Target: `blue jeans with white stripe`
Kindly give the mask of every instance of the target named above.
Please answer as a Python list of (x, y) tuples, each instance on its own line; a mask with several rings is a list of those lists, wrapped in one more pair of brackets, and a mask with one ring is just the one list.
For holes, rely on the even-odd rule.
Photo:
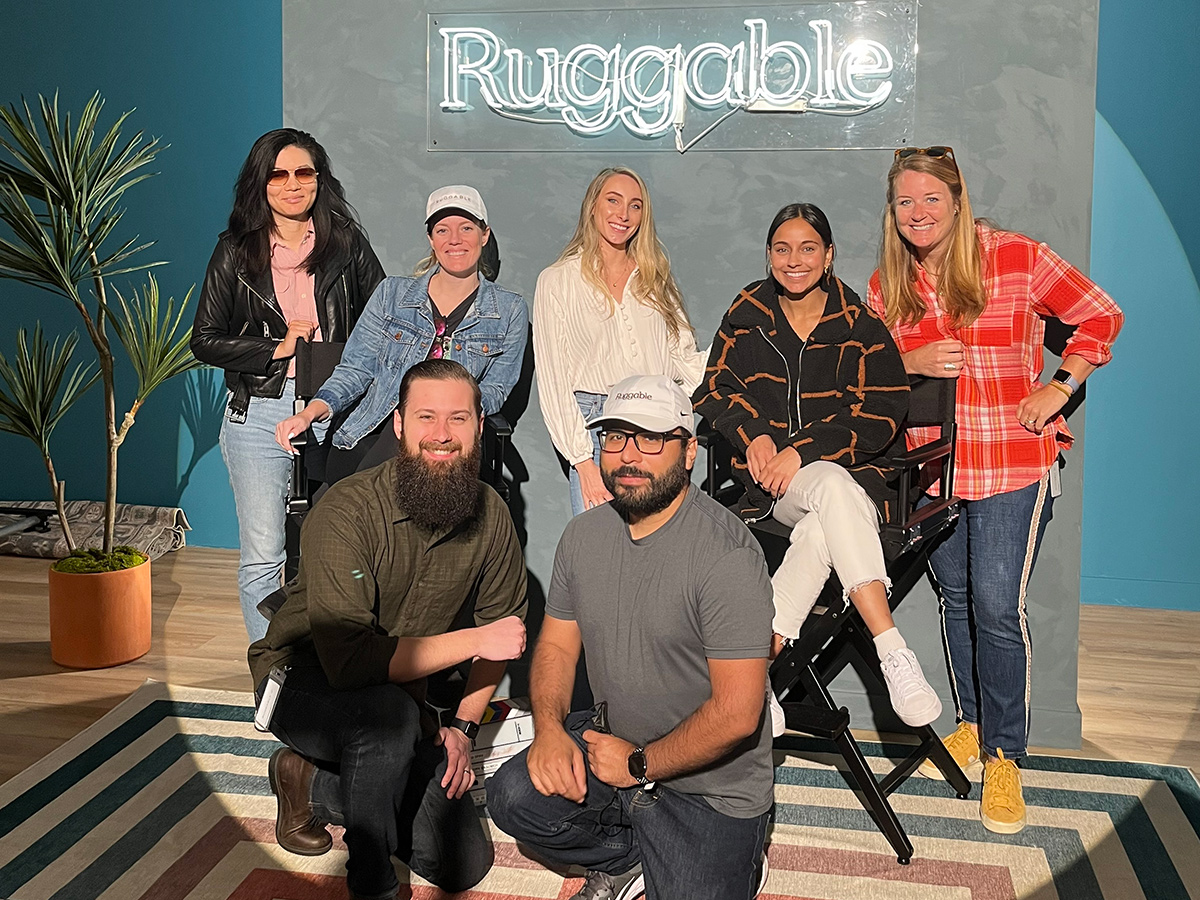
[(978, 725), (983, 752), (994, 757), (999, 747), (1007, 759), (1026, 756), (1030, 713), (1030, 676), (1032, 651), (1026, 606), (1026, 587), (1046, 526), (1051, 517), (1052, 500), (1045, 474), (1040, 480), (1024, 488), (979, 500), (963, 501), (963, 511), (951, 534), (931, 553), (930, 564), (939, 589), (944, 643), (949, 662), (951, 686), (959, 720)]

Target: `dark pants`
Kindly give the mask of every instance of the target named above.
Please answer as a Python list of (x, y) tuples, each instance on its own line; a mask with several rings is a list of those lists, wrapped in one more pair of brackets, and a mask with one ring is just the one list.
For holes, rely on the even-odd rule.
[(963, 510), (951, 534), (931, 553), (930, 564), (940, 595), (945, 644), (958, 720), (978, 725), (983, 750), (993, 757), (1000, 748), (1008, 759), (1026, 756), (1030, 721), (1030, 673), (1032, 650), (1026, 606), (1026, 588), (1052, 508), (1047, 475), (1038, 481), (1022, 489), (962, 503)]
[[(660, 785), (650, 792), (640, 788), (614, 789), (589, 772), (586, 800), (580, 805), (559, 796), (545, 797), (532, 786), (526, 763), (527, 750), (509, 761), (487, 781), (488, 809), (497, 826), (542, 858), (556, 865), (576, 865), (618, 876), (642, 862), (648, 900), (749, 900), (755, 895), (760, 861), (770, 813), (744, 819), (721, 814), (701, 796), (681, 793)], [(564, 723), (568, 732), (587, 753), (581, 734), (591, 724), (591, 711), (573, 712)]]
[(466, 890), (479, 882), (492, 866), (494, 852), (469, 795), (450, 801), (439, 783), (445, 772), (444, 751), (429, 738), (421, 738), (420, 707), (405, 690), (393, 684), (341, 691), (332, 688), (320, 668), (289, 670), (271, 724), (271, 731), (291, 748), (317, 765), (310, 790), (314, 812), (318, 819), (345, 826), (345, 841), (348, 848), (347, 881), (352, 894), (365, 898), (392, 898), (399, 889), (391, 858), (394, 854), (416, 873), (449, 892)]

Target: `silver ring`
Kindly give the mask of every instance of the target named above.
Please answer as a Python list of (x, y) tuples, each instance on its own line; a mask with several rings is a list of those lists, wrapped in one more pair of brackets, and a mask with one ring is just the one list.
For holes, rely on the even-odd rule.
[(948, 371), (956, 369), (956, 365), (952, 363), (944, 363), (944, 369)]

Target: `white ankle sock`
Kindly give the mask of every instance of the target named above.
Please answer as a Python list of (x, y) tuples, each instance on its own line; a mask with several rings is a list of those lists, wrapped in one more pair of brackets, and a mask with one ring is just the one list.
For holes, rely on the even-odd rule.
[(892, 627), (873, 638), (877, 653), (881, 660), (890, 652), (894, 650), (906, 649), (907, 645), (903, 637), (897, 627)]

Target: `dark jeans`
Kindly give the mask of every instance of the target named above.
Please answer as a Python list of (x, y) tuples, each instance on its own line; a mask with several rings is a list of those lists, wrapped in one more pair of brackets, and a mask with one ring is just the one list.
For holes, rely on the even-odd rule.
[(1000, 748), (1009, 759), (1026, 756), (1030, 717), (1030, 672), (1032, 653), (1026, 606), (1026, 588), (1052, 508), (1047, 476), (1025, 488), (963, 503), (963, 512), (950, 534), (932, 553), (929, 562), (939, 589), (944, 641), (949, 663), (951, 685), (959, 719), (979, 726), (982, 749), (991, 756)]
[(449, 892), (466, 890), (479, 882), (493, 864), (493, 849), (469, 795), (450, 801), (439, 783), (445, 772), (444, 751), (429, 738), (422, 739), (419, 706), (401, 687), (389, 684), (344, 691), (334, 690), (319, 667), (289, 670), (271, 722), (271, 731), (284, 743), (317, 765), (310, 792), (315, 815), (325, 821), (343, 825), (348, 849), (347, 882), (352, 893), (363, 898), (393, 897), (399, 887), (391, 859), (394, 854), (416, 873)]
[[(616, 789), (597, 779), (589, 770), (586, 800), (580, 805), (559, 796), (545, 797), (534, 788), (528, 774), (525, 751), (503, 765), (487, 782), (488, 811), (497, 826), (545, 860), (557, 865), (576, 865), (618, 876), (642, 862), (648, 900), (750, 900), (756, 893), (759, 866), (770, 812), (742, 820), (716, 812), (702, 796), (681, 793), (660, 785), (650, 792), (639, 788)], [(568, 732), (587, 754), (580, 733), (590, 727), (592, 711), (580, 711), (570, 714), (565, 723)]]

